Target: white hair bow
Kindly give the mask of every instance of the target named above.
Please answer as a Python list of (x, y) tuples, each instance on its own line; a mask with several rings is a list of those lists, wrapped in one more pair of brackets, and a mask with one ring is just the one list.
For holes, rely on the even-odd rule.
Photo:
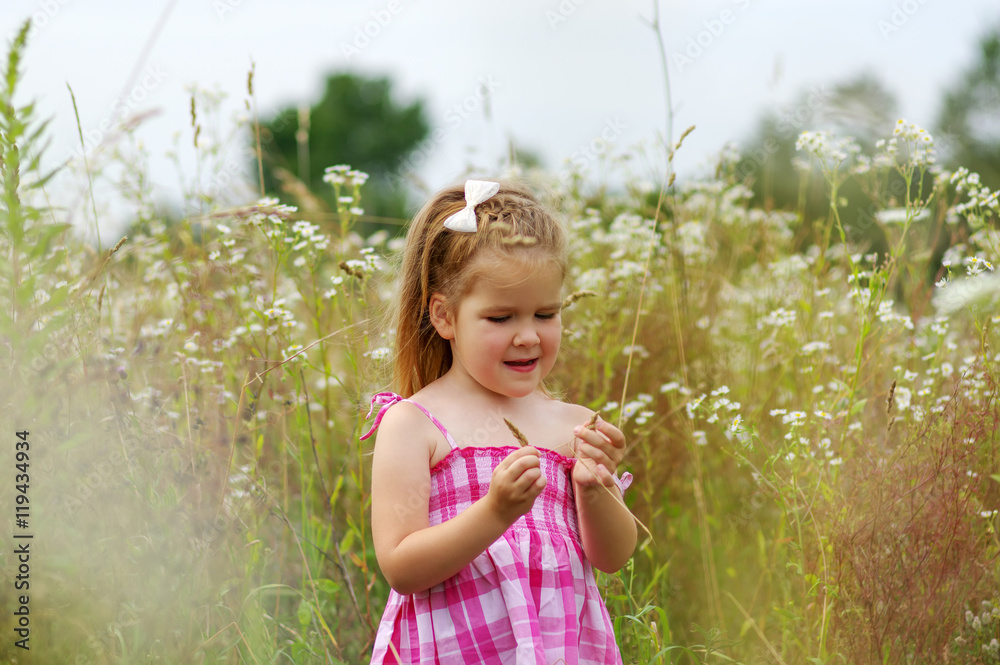
[(498, 182), (474, 180), (467, 180), (465, 184), (465, 193), (466, 205), (463, 209), (447, 218), (444, 223), (445, 228), (461, 232), (477, 232), (477, 219), (475, 211), (475, 207), (497, 194), (500, 186)]

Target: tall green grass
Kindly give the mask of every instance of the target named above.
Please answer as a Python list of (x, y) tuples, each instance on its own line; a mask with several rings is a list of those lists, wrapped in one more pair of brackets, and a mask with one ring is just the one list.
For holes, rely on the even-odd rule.
[[(967, 174), (937, 174), (917, 130), (906, 127), (868, 157), (836, 138), (809, 134), (801, 142), (832, 202), (827, 219), (804, 220), (794, 213), (753, 208), (733, 159), (723, 159), (714, 178), (612, 191), (579, 177), (562, 184), (541, 171), (527, 175), (566, 219), (572, 239), (564, 340), (554, 382), (565, 395), (621, 422), (629, 441), (627, 466), (637, 478), (626, 501), (652, 533), (620, 574), (600, 576), (626, 663), (836, 663), (997, 662), (998, 521), (997, 294), (992, 266), (1000, 252), (996, 198)], [(391, 331), (381, 324), (392, 296), (393, 243), (386, 233), (365, 234), (363, 174), (339, 166), (328, 171), (339, 209), (304, 213), (278, 200), (227, 202), (224, 189), (188, 180), (185, 217), (169, 221), (154, 209), (142, 152), (125, 132), (112, 158), (128, 165), (125, 193), (137, 221), (124, 240), (106, 238), (99, 252), (81, 240), (67, 221), (100, 214), (101, 200), (70, 211), (48, 204), (50, 181), (40, 168), (45, 128), (16, 96), (25, 31), (11, 49), (1, 94), (3, 177), (0, 312), (2, 433), (30, 429), (32, 445), (32, 636), (30, 656), (12, 646), (11, 547), (0, 553), (4, 582), (0, 659), (27, 663), (365, 663), (388, 590), (374, 559), (368, 513), (369, 447), (359, 442), (369, 394), (386, 386)], [(891, 252), (873, 257), (855, 242), (856, 221), (841, 219), (839, 190), (847, 178), (862, 179), (872, 201), (868, 222), (889, 237)], [(201, 173), (220, 168), (217, 152), (200, 151)], [(81, 165), (78, 181), (108, 179), (108, 171)], [(191, 108), (213, 108), (196, 94)]]

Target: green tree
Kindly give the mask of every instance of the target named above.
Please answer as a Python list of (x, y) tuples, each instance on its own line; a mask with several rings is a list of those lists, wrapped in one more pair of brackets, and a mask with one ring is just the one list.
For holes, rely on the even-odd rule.
[(368, 216), (402, 218), (408, 213), (406, 195), (399, 178), (392, 177), (405, 159), (429, 132), (422, 99), (404, 105), (394, 98), (390, 80), (384, 77), (368, 78), (348, 73), (328, 75), (322, 99), (310, 107), (286, 107), (261, 125), (261, 141), (264, 154), (265, 187), (270, 192), (285, 191), (301, 199), (309, 195), (318, 196), (333, 208), (332, 191), (322, 180), (325, 168), (338, 164), (346, 164), (370, 174), (371, 178), (365, 188), (365, 209)]
[(980, 174), (982, 182), (992, 189), (1000, 188), (1000, 88), (1000, 27), (996, 27), (983, 36), (979, 44), (978, 59), (957, 78), (955, 84), (946, 92), (938, 118), (936, 138), (942, 150), (944, 163), (950, 167), (962, 166)]

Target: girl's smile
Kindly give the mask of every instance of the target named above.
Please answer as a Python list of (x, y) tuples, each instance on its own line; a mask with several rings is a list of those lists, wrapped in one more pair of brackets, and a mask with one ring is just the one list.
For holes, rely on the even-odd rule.
[(520, 372), (531, 372), (536, 366), (539, 358), (532, 358), (532, 359), (512, 361), (504, 361), (504, 364), (511, 368), (512, 370)]

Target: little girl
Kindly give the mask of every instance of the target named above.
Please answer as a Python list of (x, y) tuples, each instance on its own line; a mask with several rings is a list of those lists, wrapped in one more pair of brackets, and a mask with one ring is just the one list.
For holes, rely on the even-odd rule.
[[(372, 663), (501, 663), (542, 665), (622, 662), (608, 613), (595, 582), (592, 565), (605, 572), (619, 571), (636, 546), (636, 526), (621, 497), (632, 476), (615, 477), (626, 447), (623, 433), (585, 408), (554, 399), (541, 384), (555, 363), (561, 337), (561, 292), (566, 266), (566, 241), (562, 225), (525, 189), (516, 185), (470, 180), (462, 187), (447, 188), (433, 197), (413, 219), (404, 250), (396, 328), (394, 379), (399, 393), (379, 393), (372, 402), (382, 407), (368, 436), (378, 427), (372, 470), (372, 529), (378, 563), (392, 589), (375, 641)], [(530, 446), (517, 441), (515, 428)]]

